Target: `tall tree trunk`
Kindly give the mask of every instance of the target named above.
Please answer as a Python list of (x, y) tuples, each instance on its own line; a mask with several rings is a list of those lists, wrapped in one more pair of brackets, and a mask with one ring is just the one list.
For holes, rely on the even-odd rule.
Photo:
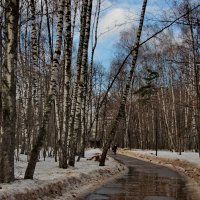
[(44, 115), (42, 125), (39, 130), (39, 134), (37, 138), (36, 142), (32, 150), (30, 155), (30, 159), (26, 170), (24, 178), (27, 179), (33, 179), (33, 177), (39, 153), (42, 147), (43, 146), (47, 131), (47, 125), (49, 121), (50, 115), (53, 107), (57, 92), (57, 74), (60, 61), (61, 50), (62, 42), (63, 19), (64, 7), (64, 0), (60, 0), (59, 2), (58, 15), (58, 20), (56, 38), (56, 44), (54, 57), (53, 64), (51, 72), (50, 91), (49, 91), (47, 99), (44, 108)]
[(195, 43), (194, 32), (193, 28), (192, 15), (191, 17), (189, 12), (188, 14), (188, 19), (190, 31), (191, 40), (192, 54), (192, 62), (194, 69), (194, 85), (195, 89), (196, 105), (195, 121), (196, 127), (195, 127), (197, 132), (198, 142), (197, 141), (198, 146), (199, 158), (200, 156), (200, 90), (199, 81), (200, 83), (199, 74), (199, 67), (197, 63), (198, 51), (198, 47), (196, 47)]
[[(178, 134), (177, 119), (177, 115), (175, 101), (175, 95), (173, 81), (173, 73), (171, 68), (170, 70), (170, 82), (171, 90), (172, 106), (172, 122), (171, 133), (175, 133), (173, 134), (174, 136), (175, 139), (176, 137), (175, 141), (179, 140), (178, 139)], [(175, 149), (178, 153), (178, 146), (175, 146)]]
[(138, 57), (139, 45), (141, 35), (144, 21), (144, 17), (147, 4), (147, 0), (143, 0), (143, 5), (141, 13), (139, 27), (137, 33), (137, 37), (135, 43), (133, 47), (134, 48), (133, 55), (133, 59), (131, 64), (131, 68), (129, 74), (129, 76), (126, 83), (125, 90), (124, 90), (118, 113), (112, 125), (112, 127), (105, 144), (103, 150), (100, 161), (99, 165), (102, 166), (104, 166), (107, 153), (112, 141), (113, 140), (116, 133), (117, 128), (119, 123), (122, 118), (124, 118), (125, 110), (126, 103), (129, 92), (135, 69), (137, 58)]
[[(43, 23), (43, 1), (41, 0), (41, 15), (39, 24), (38, 29), (38, 36), (37, 43), (40, 44), (41, 40), (42, 31)], [(37, 54), (40, 59), (40, 55), (41, 48), (39, 44), (38, 46), (37, 50), (38, 48)], [(40, 60), (39, 58), (38, 61), (38, 65), (40, 68)]]
[(73, 135), (74, 125), (74, 121), (76, 106), (77, 97), (78, 89), (78, 82), (80, 78), (80, 73), (82, 58), (83, 47), (85, 32), (86, 18), (87, 6), (88, 0), (83, 0), (82, 4), (81, 17), (81, 21), (80, 19), (81, 26), (79, 42), (78, 53), (77, 57), (77, 61), (76, 65), (77, 67), (77, 71), (75, 85), (73, 89), (73, 94), (71, 106), (71, 110), (69, 124), (69, 139), (74, 137)]
[[(21, 147), (21, 153), (24, 154), (27, 149), (26, 150), (27, 145), (26, 144), (27, 126), (30, 120), (28, 122), (26, 118), (29, 113), (29, 110), (28, 110), (31, 105), (30, 103), (29, 105), (29, 101), (32, 95), (32, 85), (30, 65), (29, 66), (27, 51), (27, 44), (28, 26), (28, 21), (25, 26), (25, 31), (23, 39), (24, 41), (24, 47), (23, 45), (24, 51), (24, 57), (23, 61), (24, 65), (22, 71), (23, 69), (22, 75), (23, 73), (25, 78), (25, 74), (26, 74), (26, 81), (24, 81), (26, 86), (25, 87), (26, 92), (24, 94), (25, 99), (24, 100), (24, 126), (23, 143)], [(24, 73), (24, 69), (26, 65), (27, 66), (30, 72)], [(29, 14), (29, 9), (27, 9), (26, 16), (26, 20), (28, 20)], [(31, 83), (31, 88), (30, 86)], [(19, 47), (20, 49), (20, 46)]]
[(35, 20), (35, 0), (31, 0), (30, 2), (31, 10), (31, 48), (31, 65), (33, 72), (33, 91), (34, 103), (36, 106), (37, 102), (37, 69), (38, 65), (37, 60), (38, 62), (37, 47), (37, 36)]
[(167, 131), (167, 132), (169, 139), (170, 150), (174, 150), (175, 148), (175, 146), (172, 133), (171, 133), (169, 125), (169, 119), (170, 119), (167, 111), (166, 104), (164, 100), (164, 95), (163, 86), (161, 89), (161, 97), (159, 98), (163, 99), (159, 101), (162, 101), (162, 107), (164, 116), (164, 120)]
[[(93, 91), (93, 72), (94, 56), (95, 50), (97, 46), (98, 38), (98, 27), (100, 14), (101, 6), (101, 0), (98, 0), (97, 2), (95, 15), (93, 24), (92, 29), (92, 44), (91, 59), (90, 64), (89, 81), (89, 90), (88, 105), (90, 112), (90, 116), (88, 116), (89, 118), (90, 126), (92, 129), (93, 123), (93, 109), (92, 111), (93, 105), (93, 97), (92, 99)], [(93, 41), (94, 39), (94, 43)]]
[(49, 17), (49, 13), (48, 4), (47, 0), (45, 0), (46, 14), (47, 27), (48, 33), (48, 39), (49, 51), (51, 62), (52, 64), (53, 60), (53, 50), (51, 36), (50, 24)]
[[(83, 154), (83, 150), (85, 149), (85, 125), (86, 115), (85, 117), (86, 111), (86, 92), (88, 81), (88, 75), (87, 77), (88, 69), (88, 50), (89, 46), (90, 30), (91, 21), (92, 7), (93, 0), (88, 0), (87, 12), (86, 19), (85, 35), (83, 47), (82, 63), (81, 70), (81, 74), (80, 78), (78, 94), (77, 103), (77, 108), (75, 118), (76, 119), (80, 120), (79, 121), (75, 121), (75, 134), (77, 138), (76, 139), (77, 146), (81, 147), (78, 150), (79, 155)], [(78, 116), (80, 116), (80, 118), (76, 118)]]
[(2, 38), (3, 26), (3, 10), (1, 11), (0, 24), (0, 140), (1, 142), (2, 132), (2, 125), (3, 119), (2, 104), (2, 83), (3, 67), (3, 45), (2, 41), (3, 37)]
[(38, 49), (36, 24), (35, 9), (35, 0), (31, 0), (30, 2), (31, 16), (31, 50), (30, 55), (31, 53), (30, 60), (30, 67), (29, 86), (29, 98), (27, 110), (27, 146), (28, 160), (29, 160), (32, 143), (34, 142), (35, 133), (37, 129), (37, 125), (36, 125), (38, 120), (37, 116), (38, 108), (38, 94), (37, 96), (38, 90)]
[(81, 73), (82, 59), (83, 53), (83, 49), (85, 37), (86, 18), (88, 2), (88, 0), (83, 0), (82, 4), (81, 17), (81, 26), (80, 35), (78, 52), (77, 59), (77, 69), (76, 80), (75, 85), (73, 91), (73, 95), (71, 107), (71, 112), (69, 122), (69, 144), (70, 152), (69, 161), (69, 165), (74, 166), (75, 162), (75, 156), (76, 150), (75, 146), (76, 144), (75, 142), (76, 138), (74, 132), (75, 118), (77, 102), (78, 92), (79, 85)]
[(81, 114), (83, 114), (83, 111), (82, 111), (84, 103), (83, 94), (84, 96), (84, 83), (87, 71), (88, 59), (88, 51), (90, 32), (90, 27), (92, 8), (92, 4), (93, 0), (88, 0), (87, 4), (86, 15), (86, 21), (84, 29), (84, 38), (81, 61), (80, 72), (80, 78), (78, 82), (78, 89), (76, 105), (75, 110), (74, 126), (74, 130), (73, 137), (70, 138), (72, 143), (71, 142), (72, 145), (70, 149), (70, 155), (69, 164), (70, 166), (74, 166), (75, 162), (75, 158), (77, 142), (80, 141), (81, 141), (82, 129), (82, 118)]
[(73, 43), (74, 34), (76, 22), (77, 12), (78, 8), (79, 0), (74, 0), (74, 7), (73, 11), (74, 10), (72, 23), (71, 26), (72, 31), (71, 29), (72, 35), (72, 45)]
[(16, 113), (16, 78), (17, 56), (17, 48), (18, 28), (17, 23), (18, 25), (19, 13), (19, 0), (7, 0), (5, 3), (5, 24), (6, 28), (5, 33), (5, 48), (6, 52), (4, 65), (2, 86), (3, 92), (2, 101), (3, 121), (2, 128), (3, 130), (2, 143), (0, 146), (0, 182), (10, 182), (14, 180), (14, 161), (15, 139), (15, 135)]
[(70, 107), (70, 91), (71, 71), (71, 66), (72, 46), (72, 41), (71, 22), (71, 0), (67, 0), (66, 3), (66, 21), (65, 40), (65, 58), (64, 77), (64, 119), (63, 123), (64, 137), (64, 143), (62, 151), (63, 158), (62, 159), (62, 168), (67, 168), (68, 164), (67, 161), (68, 155), (68, 135), (69, 127)]

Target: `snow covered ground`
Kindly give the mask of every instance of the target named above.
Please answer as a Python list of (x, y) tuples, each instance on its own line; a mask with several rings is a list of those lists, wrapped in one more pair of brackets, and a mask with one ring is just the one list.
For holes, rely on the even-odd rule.
[(27, 200), (38, 199), (65, 199), (67, 200), (74, 199), (89, 192), (90, 190), (100, 186), (105, 182), (121, 173), (126, 170), (126, 168), (109, 157), (106, 161), (106, 166), (102, 167), (97, 166), (99, 163), (93, 160), (87, 160), (98, 153), (102, 152), (98, 149), (88, 149), (86, 152), (85, 158), (81, 158), (80, 162), (76, 162), (75, 167), (70, 167), (67, 169), (59, 169), (58, 164), (54, 162), (54, 158), (46, 158), (46, 161), (40, 160), (37, 164), (35, 173), (34, 180), (23, 180), (24, 173), (27, 165), (27, 160), (26, 156), (20, 154), (20, 161), (15, 163), (15, 176), (17, 180), (11, 184), (0, 184), (0, 200), (6, 200), (11, 199), (22, 200), (29, 199)]
[(174, 167), (176, 166), (178, 170), (183, 171), (187, 170), (187, 168), (192, 168), (196, 170), (198, 176), (200, 176), (200, 161), (199, 154), (195, 152), (182, 152), (182, 154), (180, 156), (179, 153), (175, 152), (160, 150), (158, 152), (156, 157), (156, 152), (153, 150), (145, 150), (135, 149), (131, 150), (125, 149), (120, 149), (119, 151), (120, 153), (125, 155), (134, 157), (152, 162), (154, 162), (160, 164), (165, 164), (169, 166), (170, 167)]
[[(159, 150), (158, 153), (158, 157), (160, 157), (172, 159), (177, 159), (184, 160), (189, 162), (194, 163), (200, 166), (200, 161), (199, 154), (195, 152), (182, 152), (180, 156), (178, 152), (173, 152), (169, 151)], [(142, 150), (136, 149), (138, 150), (134, 150), (135, 152), (145, 155), (156, 155), (155, 150)]]
[[(27, 165), (27, 159), (25, 155), (20, 155), (20, 161), (15, 163), (15, 175), (17, 180), (11, 184), (0, 184), (0, 200), (31, 200), (35, 199), (42, 200), (50, 200), (54, 199), (59, 200), (71, 200), (78, 199), (82, 197), (108, 181), (124, 173), (127, 169), (122, 165), (118, 163), (109, 157), (106, 161), (106, 166), (102, 167), (97, 166), (99, 163), (93, 160), (86, 160), (101, 152), (99, 149), (88, 149), (86, 152), (86, 157), (81, 159), (80, 162), (76, 162), (75, 168), (71, 167), (67, 169), (60, 169), (57, 163), (54, 162), (54, 158), (47, 157), (45, 161), (41, 158), (37, 164), (35, 173), (34, 180), (23, 180), (24, 173)], [(191, 179), (188, 183), (189, 187), (194, 188), (198, 188), (200, 185), (200, 160), (197, 152), (183, 152), (181, 156), (177, 152), (163, 151), (158, 151), (158, 157), (155, 156), (155, 151), (149, 150), (134, 150), (120, 149), (119, 152), (125, 155), (136, 157), (140, 159), (168, 166), (177, 170), (184, 174)]]

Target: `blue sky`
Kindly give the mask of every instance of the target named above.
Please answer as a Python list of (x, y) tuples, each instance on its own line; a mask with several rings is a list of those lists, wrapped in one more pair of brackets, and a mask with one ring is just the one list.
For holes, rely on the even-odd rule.
[[(136, 25), (140, 15), (143, 0), (103, 0), (102, 7), (103, 11), (104, 10), (101, 14), (98, 31), (99, 35), (98, 44), (95, 54), (95, 60), (103, 64), (107, 68), (108, 68), (113, 57), (115, 52), (114, 45), (119, 40), (119, 36), (120, 32), (124, 30), (129, 29), (135, 24)], [(173, 0), (148, 0), (148, 3), (146, 13), (146, 24), (153, 20), (157, 20), (160, 19), (161, 14), (164, 10), (166, 13), (171, 10), (172, 6), (170, 4)]]

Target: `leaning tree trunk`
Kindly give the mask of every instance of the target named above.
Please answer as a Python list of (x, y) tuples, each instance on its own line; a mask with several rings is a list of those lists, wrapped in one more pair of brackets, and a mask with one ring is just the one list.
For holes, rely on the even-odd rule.
[(118, 113), (112, 125), (111, 131), (110, 132), (108, 136), (105, 144), (103, 150), (100, 161), (99, 165), (102, 166), (104, 166), (107, 153), (112, 141), (113, 140), (116, 133), (117, 128), (121, 119), (124, 118), (125, 112), (125, 108), (127, 99), (131, 85), (131, 84), (133, 77), (137, 59), (138, 55), (140, 38), (141, 36), (143, 25), (145, 12), (147, 4), (147, 0), (143, 0), (143, 5), (141, 13), (139, 27), (137, 33), (137, 37), (135, 43), (133, 47), (133, 58), (130, 71), (129, 74), (129, 76), (127, 80), (125, 90), (124, 90), (120, 106), (118, 112)]
[(39, 130), (39, 134), (37, 138), (36, 142), (32, 150), (30, 155), (30, 159), (26, 170), (24, 178), (27, 179), (33, 179), (33, 177), (39, 153), (43, 145), (47, 132), (47, 128), (51, 112), (53, 107), (57, 92), (57, 73), (60, 61), (61, 50), (62, 42), (63, 19), (64, 7), (64, 0), (60, 0), (59, 3), (58, 18), (57, 31), (56, 44), (54, 58), (51, 73), (50, 89), (44, 108), (44, 115), (42, 125)]
[(14, 180), (14, 159), (15, 137), (15, 133), (16, 111), (16, 78), (17, 56), (17, 46), (18, 26), (15, 26), (18, 24), (19, 12), (19, 0), (7, 0), (5, 3), (5, 44), (5, 60), (4, 65), (3, 76), (2, 87), (3, 91), (2, 102), (3, 120), (2, 127), (3, 132), (2, 139), (0, 146), (1, 147), (0, 152), (0, 182), (10, 182)]

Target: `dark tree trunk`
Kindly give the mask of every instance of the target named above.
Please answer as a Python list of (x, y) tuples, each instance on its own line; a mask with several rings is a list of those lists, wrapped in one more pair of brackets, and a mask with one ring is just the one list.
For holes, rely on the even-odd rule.
[(19, 0), (7, 0), (5, 3), (5, 55), (3, 75), (2, 90), (3, 88), (2, 97), (2, 106), (3, 118), (2, 129), (3, 133), (2, 138), (2, 142), (0, 145), (0, 182), (6, 183), (10, 182), (14, 180), (14, 156), (15, 144), (15, 140), (16, 108), (16, 78), (17, 56), (17, 47), (18, 41), (17, 43), (18, 33), (18, 25), (17, 27), (19, 16)]

